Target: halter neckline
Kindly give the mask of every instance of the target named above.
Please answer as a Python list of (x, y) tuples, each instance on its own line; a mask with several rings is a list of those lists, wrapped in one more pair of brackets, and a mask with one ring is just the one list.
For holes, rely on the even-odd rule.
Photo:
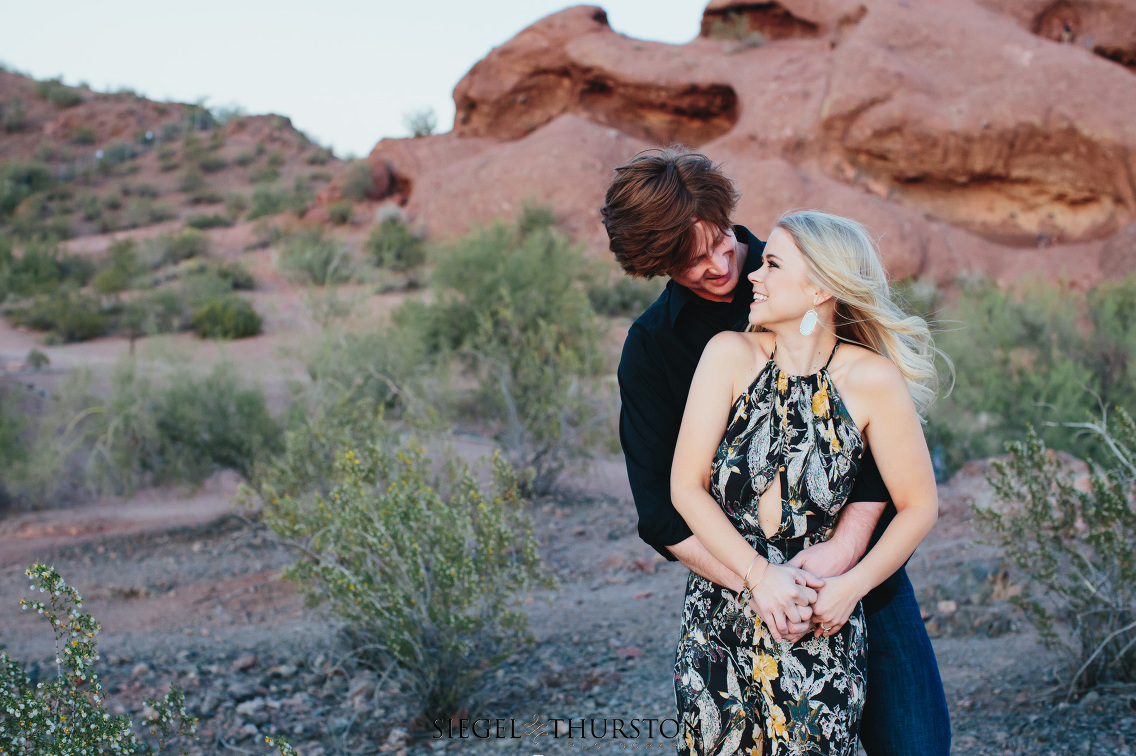
[(775, 363), (774, 358), (777, 346), (776, 338), (774, 341), (773, 348), (771, 351), (769, 361), (777, 370), (791, 380), (807, 378), (813, 378), (827, 371), (836, 352), (841, 342), (842, 341), (838, 338), (826, 363), (815, 372), (799, 375), (790, 374)]

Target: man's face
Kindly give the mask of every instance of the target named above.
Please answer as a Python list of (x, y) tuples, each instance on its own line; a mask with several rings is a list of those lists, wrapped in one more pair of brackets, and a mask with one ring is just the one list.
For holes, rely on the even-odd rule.
[(731, 301), (740, 276), (739, 253), (735, 235), (732, 228), (724, 232), (701, 221), (696, 221), (694, 225), (696, 242), (699, 252), (691, 264), (682, 270), (670, 272), (670, 277), (702, 298), (712, 301), (727, 302)]

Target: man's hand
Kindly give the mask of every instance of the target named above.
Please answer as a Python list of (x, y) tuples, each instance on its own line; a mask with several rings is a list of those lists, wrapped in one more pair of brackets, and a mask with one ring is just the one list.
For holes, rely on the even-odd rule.
[(856, 565), (866, 552), (875, 526), (886, 505), (882, 502), (850, 502), (845, 505), (840, 513), (834, 532), (830, 539), (799, 552), (788, 564), (806, 570), (820, 577), (832, 577), (843, 574)]

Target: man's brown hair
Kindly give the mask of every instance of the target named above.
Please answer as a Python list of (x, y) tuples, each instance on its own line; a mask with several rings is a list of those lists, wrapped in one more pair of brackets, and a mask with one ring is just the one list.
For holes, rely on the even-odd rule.
[(707, 156), (680, 147), (653, 149), (639, 153), (628, 163), (615, 169), (616, 174), (607, 190), (601, 216), (609, 237), (610, 249), (624, 271), (634, 277), (653, 277), (684, 269), (694, 262), (700, 250), (694, 227), (695, 222), (701, 220), (713, 229), (727, 231), (739, 196), (732, 183)]

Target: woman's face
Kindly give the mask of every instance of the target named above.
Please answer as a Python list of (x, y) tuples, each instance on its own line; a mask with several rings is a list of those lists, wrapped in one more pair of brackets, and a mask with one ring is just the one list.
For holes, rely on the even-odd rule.
[(749, 314), (750, 325), (769, 327), (779, 324), (798, 325), (804, 313), (814, 306), (818, 291), (809, 279), (806, 261), (790, 235), (781, 228), (774, 228), (764, 248), (762, 266), (747, 276), (753, 284), (754, 295)]

